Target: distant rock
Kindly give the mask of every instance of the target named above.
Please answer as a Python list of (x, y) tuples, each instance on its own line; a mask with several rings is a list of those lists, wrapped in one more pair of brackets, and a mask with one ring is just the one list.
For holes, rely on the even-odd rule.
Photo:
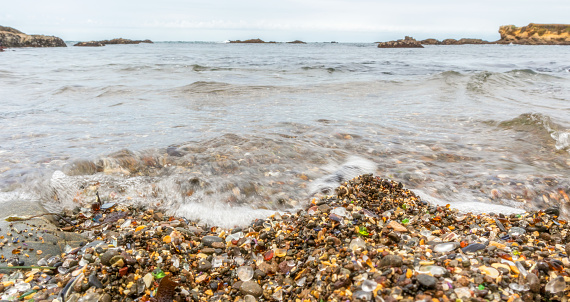
[(60, 38), (52, 36), (38, 35), (28, 35), (20, 31), (10, 27), (0, 26), (0, 47), (65, 47), (67, 46), (64, 41)]
[(99, 41), (102, 43), (106, 45), (111, 44), (134, 44), (147, 43), (151, 44), (153, 43), (152, 41), (148, 39), (144, 40), (133, 40), (120, 38), (116, 38), (111, 40), (107, 40)]
[(73, 45), (75, 46), (92, 47), (101, 47), (106, 45), (104, 44), (99, 41), (90, 41), (88, 42), (79, 42)]
[(529, 25), (521, 27), (517, 27), (513, 25), (500, 26), (499, 31), (501, 38), (497, 43), (502, 44), (511, 44), (509, 43), (527, 45), (570, 45), (570, 24), (538, 24), (530, 23)]
[(259, 39), (253, 39), (243, 40), (245, 41), (238, 40), (230, 41), (230, 43), (259, 43), (257, 44), (266, 43), (277, 43), (273, 41), (267, 42), (266, 42), (258, 38)]
[(114, 38), (116, 39), (109, 40), (95, 41), (83, 42), (79, 42), (74, 45), (75, 46), (92, 47), (98, 47), (107, 45), (112, 44), (131, 44), (150, 43), (154, 43), (150, 40), (134, 40), (119, 38)]
[(293, 44), (305, 44), (307, 43), (300, 40), (293, 40), (295, 41), (288, 42), (286, 43)]
[(459, 40), (453, 39), (446, 39), (442, 41), (440, 41), (436, 39), (427, 39), (419, 42), (423, 45), (456, 45), (477, 44), (496, 44), (493, 42), (489, 42), (481, 39), (463, 38)]
[(420, 42), (416, 41), (414, 38), (407, 36), (403, 39), (402, 39), (395, 41), (381, 42), (378, 44), (378, 48), (423, 48), (423, 47)]
[(422, 40), (419, 42), (423, 45), (438, 45), (442, 42), (436, 39), (431, 38), (429, 39)]

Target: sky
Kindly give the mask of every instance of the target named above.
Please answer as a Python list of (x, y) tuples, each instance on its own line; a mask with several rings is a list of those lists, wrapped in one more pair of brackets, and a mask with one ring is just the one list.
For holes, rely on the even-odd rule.
[(121, 37), (131, 39), (150, 39), (154, 41), (219, 41), (258, 38), (268, 41), (283, 41), (301, 40), (309, 42), (370, 42), (394, 40), (408, 35), (417, 39), (478, 38), (491, 41), (499, 39), (498, 29), (501, 24), (523, 26), (529, 23), (570, 23), (570, 0), (471, 1), (455, 0), (404, 0), (394, 1), (376, 0), (200, 0), (99, 0), (95, 1), (73, 0), (22, 0), (4, 2), (0, 11), (0, 25), (12, 27), (29, 34), (43, 34), (57, 36), (67, 41), (84, 41), (109, 39)]

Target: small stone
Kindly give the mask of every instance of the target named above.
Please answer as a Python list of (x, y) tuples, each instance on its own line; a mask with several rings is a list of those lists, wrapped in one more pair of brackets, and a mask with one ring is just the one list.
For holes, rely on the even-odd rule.
[(402, 225), (396, 221), (392, 220), (387, 226), (388, 228), (392, 228), (394, 231), (401, 232), (406, 232), (408, 231), (407, 228)]
[(478, 243), (472, 243), (461, 249), (465, 253), (473, 253), (480, 250), (485, 249), (486, 246), (484, 244)]
[(397, 255), (387, 255), (383, 257), (380, 262), (380, 267), (398, 267), (402, 266), (403, 262), (403, 260), (401, 256)]
[(97, 277), (96, 274), (96, 272), (92, 272), (94, 273), (91, 273), (88, 279), (88, 281), (89, 285), (90, 285), (97, 288), (103, 288), (103, 285)]
[(438, 280), (434, 277), (427, 274), (421, 274), (417, 276), (417, 281), (422, 285), (427, 288), (435, 288), (437, 281)]
[(570, 243), (567, 243), (565, 247), (565, 251), (567, 256), (570, 257)]
[(217, 236), (204, 236), (201, 241), (204, 246), (212, 247), (212, 243), (217, 242), (222, 242), (223, 240), (223, 239)]
[(244, 281), (240, 287), (240, 292), (244, 295), (251, 295), (255, 297), (259, 297), (263, 294), (263, 290), (260, 285), (256, 282), (252, 281), (246, 281), (245, 283)]
[(212, 268), (212, 264), (207, 260), (205, 259), (203, 259), (198, 262), (198, 268), (197, 266), (198, 271), (204, 272), (210, 270)]
[(100, 302), (111, 302), (112, 298), (109, 294), (105, 293), (105, 295), (104, 293), (100, 300)]
[(538, 293), (540, 290), (540, 281), (538, 277), (533, 273), (529, 273), (526, 277), (526, 280), (530, 288), (530, 291), (536, 293)]
[(110, 259), (116, 256), (120, 254), (119, 253), (116, 249), (110, 249), (101, 255), (100, 260), (101, 258), (101, 263), (105, 265), (110, 265)]

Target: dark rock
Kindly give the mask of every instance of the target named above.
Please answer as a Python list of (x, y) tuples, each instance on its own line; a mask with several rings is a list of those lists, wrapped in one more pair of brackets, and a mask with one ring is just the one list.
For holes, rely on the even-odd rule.
[(0, 26), (0, 46), (5, 47), (65, 47), (67, 46), (64, 41), (60, 38), (52, 36), (36, 35), (28, 35), (17, 30), (13, 28), (9, 27)]
[(119, 253), (116, 249), (110, 249), (101, 255), (100, 260), (101, 258), (101, 263), (105, 265), (110, 265), (110, 260), (114, 257), (120, 254)]
[(203, 259), (198, 262), (198, 266), (197, 269), (202, 272), (207, 271), (208, 271), (212, 268), (212, 264), (207, 260), (205, 259)]
[(473, 253), (480, 250), (485, 249), (486, 246), (484, 244), (478, 243), (472, 243), (463, 248), (462, 249), (463, 252), (466, 253), (468, 252)]
[(215, 236), (206, 236), (202, 238), (202, 244), (204, 244), (204, 246), (212, 247), (212, 243), (217, 242), (221, 242), (223, 241), (222, 238)]
[(437, 281), (438, 280), (434, 277), (427, 274), (421, 274), (417, 276), (417, 281), (423, 286), (427, 288), (435, 288)]
[(88, 279), (88, 281), (89, 285), (90, 285), (97, 288), (103, 288), (103, 285), (97, 277), (96, 274), (96, 272), (92, 272), (94, 273), (91, 273)]

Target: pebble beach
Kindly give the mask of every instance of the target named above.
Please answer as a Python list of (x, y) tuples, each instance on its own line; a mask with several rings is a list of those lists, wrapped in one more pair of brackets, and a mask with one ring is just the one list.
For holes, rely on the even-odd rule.
[[(0, 296), (3, 301), (58, 301), (62, 302), (159, 301), (556, 301), (567, 301), (570, 266), (567, 221), (559, 217), (560, 209), (553, 207), (540, 211), (506, 215), (499, 213), (474, 214), (460, 212), (450, 207), (429, 204), (398, 182), (367, 174), (341, 184), (332, 195), (313, 199), (306, 208), (293, 212), (277, 212), (266, 219), (257, 219), (247, 227), (226, 229), (167, 215), (160, 210), (116, 203), (104, 203), (97, 199), (89, 208), (80, 208), (52, 216), (51, 220), (58, 232), (73, 233), (79, 238), (68, 242), (58, 254), (41, 250), (45, 235), (36, 224), (40, 218), (12, 216), (7, 220), (27, 225), (16, 230), (12, 224), (3, 229), (2, 250), (12, 254), (2, 259)], [(30, 253), (39, 260), (30, 263)], [(36, 249), (29, 248), (34, 242), (39, 244)]]

